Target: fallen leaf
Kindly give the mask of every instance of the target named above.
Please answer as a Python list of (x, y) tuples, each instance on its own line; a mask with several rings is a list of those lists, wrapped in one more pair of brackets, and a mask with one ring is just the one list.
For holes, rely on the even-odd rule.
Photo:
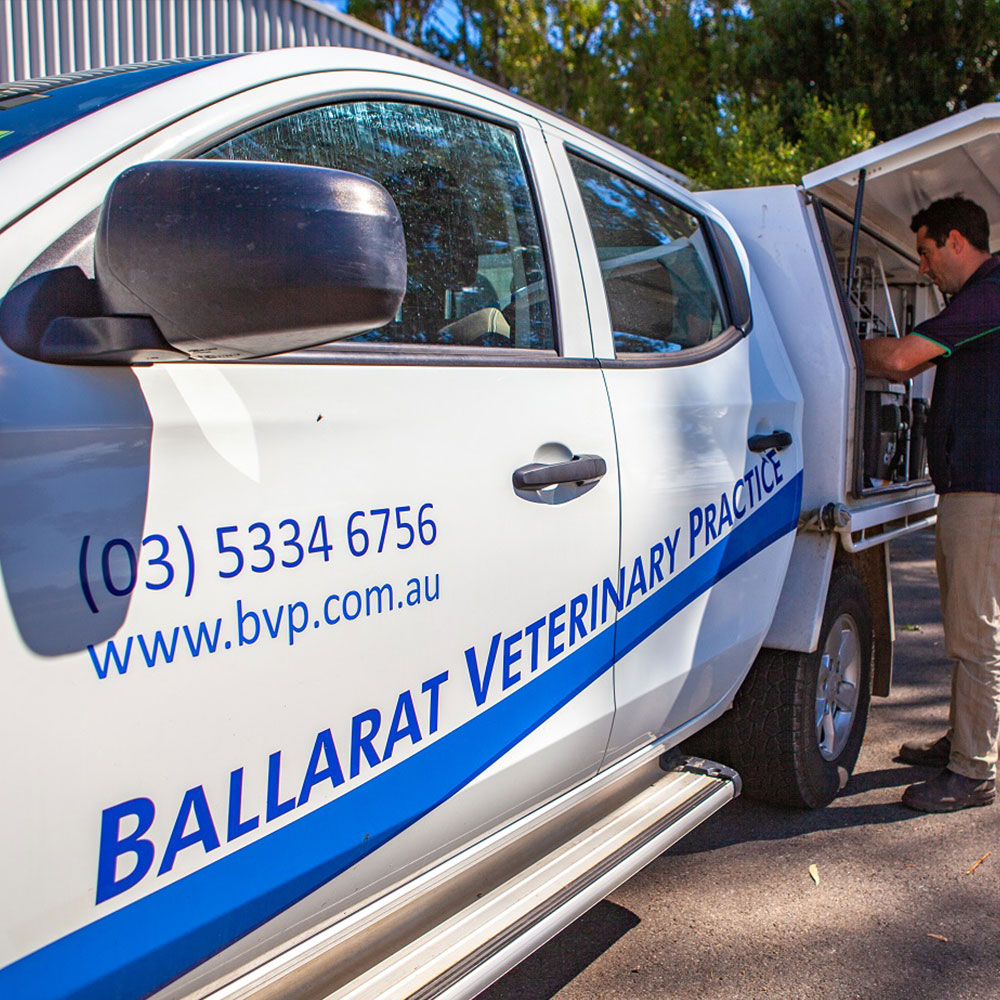
[(897, 627), (902, 631), (919, 631), (921, 630), (919, 625), (911, 624), (904, 624)]
[(820, 881), (820, 877), (817, 865), (812, 863), (809, 867), (809, 873), (815, 884), (819, 885)]
[(928, 937), (942, 942), (947, 943), (949, 939), (941, 935), (933, 933), (926, 933)]
[(967, 870), (966, 874), (969, 875), (973, 874), (978, 867), (987, 859), (992, 855), (992, 851), (989, 851), (980, 858)]

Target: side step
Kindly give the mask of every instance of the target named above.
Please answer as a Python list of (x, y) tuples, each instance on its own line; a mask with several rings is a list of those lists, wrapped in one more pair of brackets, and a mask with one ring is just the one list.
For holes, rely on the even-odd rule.
[(458, 1000), (471, 999), (740, 793), (740, 781), (735, 771), (702, 759), (663, 753), (655, 747), (643, 750), (557, 800), (334, 924), (294, 948), (211, 995), (210, 1000)]

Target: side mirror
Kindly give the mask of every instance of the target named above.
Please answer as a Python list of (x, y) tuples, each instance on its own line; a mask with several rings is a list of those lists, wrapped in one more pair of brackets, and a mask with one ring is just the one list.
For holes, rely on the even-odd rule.
[(78, 268), (65, 268), (40, 274), (11, 290), (0, 307), (0, 335), (15, 351), (47, 361), (129, 363), (156, 360), (224, 360), (259, 357), (329, 342), (384, 325), (397, 313), (406, 288), (406, 252), (400, 215), (388, 192), (374, 181), (358, 175), (316, 167), (236, 161), (184, 160), (144, 163), (118, 176), (105, 199), (94, 242), (95, 279), (89, 282)]
[(736, 248), (727, 231), (714, 220), (707, 217), (707, 230), (719, 262), (725, 289), (725, 294), (731, 309), (730, 322), (745, 335), (749, 333), (752, 327), (752, 312), (750, 295), (745, 273)]

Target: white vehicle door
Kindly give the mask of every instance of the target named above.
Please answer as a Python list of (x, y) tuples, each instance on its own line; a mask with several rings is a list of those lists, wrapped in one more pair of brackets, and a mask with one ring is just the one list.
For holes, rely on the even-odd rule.
[[(159, 158), (200, 145), (203, 156), (315, 164), (375, 176), (400, 208), (408, 247), (409, 289), (394, 322), (350, 341), (255, 362), (155, 364), (128, 369), (45, 365), (0, 346), (0, 562), (6, 599), (0, 619), (6, 705), (2, 735), (5, 801), (31, 803), (3, 832), (4, 898), (19, 910), (20, 937), (0, 944), (0, 993), (88, 995), (144, 996), (172, 981), (171, 996), (204, 984), (195, 967), (220, 951), (212, 976), (240, 966), (592, 775), (603, 758), (613, 717), (610, 633), (591, 627), (592, 586), (616, 570), (619, 503), (614, 435), (602, 373), (594, 356), (576, 257), (553, 250), (572, 241), (548, 151), (535, 121), (497, 104), (486, 112), (463, 105), (463, 93), (411, 79), (352, 73), (352, 97), (338, 93), (338, 74), (313, 74), (304, 84), (283, 80), (271, 105), (267, 86), (199, 114), (145, 145)], [(0, 243), (9, 281), (30, 263), (40, 224), (84, 216), (86, 192), (104, 191), (135, 150), (48, 201), (42, 214), (11, 226)]]
[(694, 727), (687, 725), (731, 697), (758, 650), (776, 607), (798, 520), (801, 494), (801, 396), (764, 300), (753, 299), (753, 329), (748, 335), (732, 326), (732, 305), (725, 266), (735, 267), (739, 252), (718, 219), (655, 173), (597, 146), (556, 144), (554, 155), (562, 167), (568, 202), (579, 237), (597, 353), (602, 357), (616, 428), (622, 501), (621, 559), (617, 581), (600, 593), (601, 613), (617, 614), (615, 683), (616, 715), (607, 763), (655, 736), (674, 733), (674, 742)]

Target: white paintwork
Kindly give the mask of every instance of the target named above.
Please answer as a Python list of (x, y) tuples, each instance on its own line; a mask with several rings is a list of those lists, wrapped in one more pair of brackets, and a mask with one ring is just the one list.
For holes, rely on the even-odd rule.
[(245, 98), (248, 112), (255, 106), (253, 92), (257, 87), (283, 80), (289, 81), (288, 99), (307, 99), (313, 93), (333, 93), (339, 86), (324, 88), (308, 75), (340, 70), (394, 74), (386, 87), (411, 79), (410, 88), (420, 92), (423, 84), (439, 84), (459, 91), (476, 106), (503, 103), (503, 93), (454, 72), (383, 54), (354, 48), (330, 47), (283, 49), (240, 56), (182, 75), (87, 115), (4, 159), (4, 171), (19, 194), (0, 205), (0, 228), (118, 152), (205, 108), (221, 113), (216, 126), (229, 129), (238, 122), (231, 105), (220, 109), (218, 102), (228, 97)]
[(1000, 248), (1000, 185), (995, 167), (1000, 157), (1000, 103), (978, 105), (805, 175), (803, 187), (853, 215), (859, 171), (865, 169), (864, 220), (896, 245), (908, 249), (914, 242), (908, 224), (913, 214), (937, 198), (959, 193), (981, 204), (991, 222), (990, 249)]
[(834, 533), (802, 532), (796, 536), (777, 607), (763, 644), (769, 648), (805, 651), (812, 651), (818, 647), (823, 614), (838, 537)]
[[(94, 807), (143, 794), (166, 806), (149, 836), (162, 842), (184, 790), (202, 782), (215, 812), (224, 810), (230, 768), (246, 765), (244, 798), (261, 800), (268, 756), (279, 747), (294, 772), (304, 769), (315, 734), (330, 725), (339, 748), (351, 715), (374, 705), (389, 718), (395, 696), (447, 668), (457, 695), (441, 696), (439, 730), (446, 733), (477, 711), (466, 679), (463, 649), (474, 644), (485, 661), (493, 631), (511, 633), (588, 582), (615, 572), (619, 521), (615, 448), (606, 392), (598, 369), (476, 368), (294, 365), (158, 366), (151, 369), (82, 370), (97, 394), (66, 393), (82, 372), (29, 362), (1, 348), (6, 432), (47, 422), (45, 400), (60, 401), (46, 436), (57, 455), (29, 473), (66, 483), (66, 502), (74, 517), (62, 542), (67, 581), (80, 546), (77, 524), (113, 523), (122, 498), (95, 485), (85, 496), (72, 478), (75, 458), (58, 450), (64, 427), (107, 427), (110, 446), (122, 421), (152, 430), (145, 495), (141, 467), (131, 469), (137, 490), (132, 504), (144, 534), (162, 530), (180, 548), (173, 524), (187, 527), (200, 563), (197, 608), (163, 594), (135, 592), (118, 636), (222, 616), (229, 635), (237, 596), (257, 613), (299, 600), (313, 607), (326, 593), (440, 572), (441, 601), (424, 616), (371, 626), (360, 619), (346, 635), (305, 632), (286, 669), (274, 670), (275, 645), (258, 645), (212, 661), (201, 660), (97, 680), (86, 650), (59, 656), (58, 691), (34, 683), (27, 667), (17, 673), (25, 689), (9, 689), (25, 710), (3, 735), (9, 751), (29, 746), (40, 736), (34, 719), (53, 711), (68, 744), (91, 747), (71, 763), (59, 822), (39, 831), (24, 827), (5, 848), (20, 855), (58, 856), (40, 887), (30, 865), (5, 873), (8, 898), (19, 898), (19, 939), (5, 945), (5, 962), (93, 919)], [(594, 773), (604, 753), (614, 708), (610, 671), (474, 782), (462, 797), (419, 822), (401, 846), (397, 840), (214, 961), (210, 976), (241, 965), (252, 954), (399, 880), (428, 857), (439, 857)], [(454, 86), (357, 72), (313, 74), (250, 90), (188, 116), (60, 192), (3, 234), (3, 257), (10, 282), (59, 231), (54, 224), (80, 217), (96, 206), (111, 180), (133, 161), (177, 155), (229, 122), (315, 96), (384, 90), (484, 107)], [(253, 524), (297, 518), (305, 530), (324, 512), (342, 564), (334, 571), (317, 555), (294, 582), (270, 576), (212, 583), (214, 527)], [(433, 502), (439, 536), (430, 567), (406, 553), (384, 554), (379, 568), (344, 558), (344, 521), (353, 510), (408, 503), (412, 519), (424, 501)], [(610, 466), (607, 481), (559, 505), (526, 502), (509, 487), (512, 470), (553, 449), (601, 454)], [(490, 111), (521, 131), (551, 239), (565, 242), (567, 227), (547, 151), (532, 119), (488, 100)], [(565, 357), (591, 354), (578, 267), (564, 255), (551, 268)], [(11, 527), (27, 537), (37, 536), (50, 512), (45, 506)], [(33, 659), (6, 618), (2, 642), (27, 664)], [(115, 910), (160, 886), (141, 883), (104, 906)], [(162, 879), (170, 882), (206, 862), (191, 858)], [(93, 760), (113, 758), (130, 746), (119, 767), (94, 770)], [(60, 851), (65, 827), (91, 831)], [(206, 980), (204, 972), (167, 991), (179, 995)], [(326, 688), (337, 692), (336, 710), (313, 694)], [(582, 537), (588, 544), (570, 563), (563, 556)], [(157, 709), (121, 711), (138, 697)], [(499, 698), (500, 664), (485, 708)], [(147, 761), (169, 759), (171, 769), (150, 771)], [(328, 675), (334, 638), (338, 673)], [(177, 720), (188, 737), (177, 747)], [(253, 694), (233, 700), (236, 688)]]
[(203, 366), (186, 368), (164, 366), (164, 375), (172, 382), (189, 412), (189, 420), (203, 436), (205, 441), (225, 462), (252, 482), (260, 483), (260, 457), (253, 416), (234, 386), (228, 373), (211, 366)]
[[(854, 363), (847, 346), (847, 332), (816, 227), (799, 190), (789, 186), (712, 192), (701, 196), (726, 214), (739, 233), (760, 283), (758, 298), (767, 302), (807, 405), (802, 428), (803, 481), (803, 511), (815, 509), (835, 498), (843, 502), (847, 498), (849, 466), (853, 452), (855, 390)], [(818, 640), (833, 553), (832, 538), (824, 544), (806, 534), (797, 535), (776, 612), (769, 624), (765, 644), (775, 648), (812, 650)]]
[[(506, 124), (520, 136), (547, 246), (560, 356), (540, 365), (438, 363), (448, 355), (411, 352), (410, 365), (308, 359), (96, 369), (23, 359), (0, 344), (0, 560), (7, 603), (0, 610), (6, 704), (17, 706), (0, 729), (0, 750), (19, 767), (6, 770), (1, 788), (6, 802), (24, 803), (24, 821), (5, 823), (0, 844), (10, 920), (0, 932), (2, 968), (47, 947), (78, 949), (37, 972), (38, 996), (59, 995), (84, 962), (122, 961), (128, 935), (147, 925), (166, 945), (152, 960), (176, 978), (156, 993), (159, 1000), (200, 996), (322, 932), (325, 926), (588, 781), (638, 747), (667, 746), (719, 714), (735, 692), (771, 624), (795, 536), (787, 512), (770, 544), (750, 550), (715, 585), (693, 585), (667, 620), (611, 666), (615, 634), (630, 622), (625, 610), (575, 631), (572, 602), (647, 557), (664, 534), (689, 526), (691, 511), (716, 500), (761, 459), (747, 451), (747, 437), (790, 430), (793, 445), (777, 457), (786, 485), (760, 507), (797, 495), (788, 491), (805, 463), (805, 490), (843, 495), (845, 455), (830, 442), (848, 432), (850, 365), (814, 234), (799, 202), (778, 236), (796, 251), (786, 265), (809, 285), (800, 300), (771, 294), (772, 262), (751, 239), (745, 251), (736, 235), (757, 211), (728, 193), (698, 200), (646, 162), (486, 85), (419, 63), (354, 50), (297, 50), (248, 56), (181, 76), (82, 119), (0, 161), (6, 199), (0, 221), (0, 289), (100, 204), (110, 184), (128, 165), (197, 153), (253, 124), (303, 107), (381, 93), (396, 100), (430, 101)], [(615, 353), (597, 258), (563, 145), (569, 143), (697, 212), (711, 215), (732, 234), (753, 295), (754, 331), (709, 359), (661, 366), (607, 366)], [(139, 834), (155, 845), (156, 862), (137, 883), (95, 905), (102, 813), (145, 797), (157, 813)], [(195, 961), (171, 958), (186, 946), (172, 939), (189, 906), (256, 913), (239, 892), (287, 893), (241, 932), (223, 938)], [(404, 529), (393, 525), (385, 551), (352, 558), (346, 551), (352, 512), (432, 506), (435, 540), (394, 548)], [(514, 492), (510, 473), (519, 466), (558, 454), (597, 453), (607, 460), (606, 477), (535, 499)], [(821, 377), (806, 349), (789, 360), (782, 339), (791, 344), (809, 315), (833, 365), (824, 375), (837, 394), (822, 413), (803, 421), (803, 389)], [(295, 565), (253, 574), (267, 560), (263, 528), (290, 556), (288, 518), (295, 518), (304, 545), (323, 514), (332, 545)], [(307, 799), (294, 800), (328, 726), (346, 778), (336, 785), (318, 780)], [(664, 587), (734, 546), (735, 533), (680, 550)], [(301, 851), (364, 853), (327, 878), (290, 887), (310, 873), (295, 869)], [(361, 613), (374, 587), (423, 585), (423, 600), (392, 613)], [(379, 711), (381, 739), (400, 726), (391, 759), (370, 761), (356, 733)], [(147, 666), (139, 658), (138, 636), (183, 634), (173, 661)], [(197, 655), (183, 647), (184, 626), (220, 620), (220, 644)], [(540, 941), (536, 933), (455, 989), (456, 997)], [(127, 543), (140, 547), (138, 585), (131, 597), (113, 597), (128, 572)], [(356, 803), (378, 780), (396, 780), (385, 799), (331, 813), (338, 802)], [(220, 846), (207, 846), (204, 818), (179, 805), (203, 800), (219, 831)], [(133, 636), (133, 659), (126, 673), (105, 658), (109, 638), (119, 650)], [(544, 618), (538, 674), (530, 666), (527, 628)], [(102, 926), (115, 938), (113, 958), (86, 936)], [(546, 936), (586, 901), (572, 900), (543, 926)], [(108, 577), (95, 614), (80, 592)], [(172, 869), (157, 872), (170, 836), (180, 843)], [(478, 767), (461, 768), (492, 739), (498, 750)], [(161, 548), (168, 543), (176, 575), (166, 584)], [(785, 213), (799, 194), (790, 188), (773, 193)], [(317, 817), (338, 816), (340, 825), (309, 834)], [(333, 622), (356, 592), (357, 616)], [(171, 977), (118, 992), (147, 994)], [(477, 702), (473, 675), (493, 679)], [(89, 246), (84, 235), (72, 261), (86, 263)], [(237, 541), (247, 562), (232, 580)], [(609, 887), (648, 850), (599, 884)], [(107, 983), (83, 983), (96, 998)]]
[[(766, 301), (775, 316), (776, 327), (807, 404), (803, 426), (803, 513), (813, 513), (831, 502), (847, 506), (859, 527), (877, 527), (899, 518), (897, 494), (889, 493), (865, 499), (854, 496), (851, 471), (854, 466), (858, 371), (836, 286), (838, 279), (831, 271), (814, 209), (801, 188), (783, 186), (710, 192), (699, 196), (722, 211), (739, 233), (759, 282), (759, 298)], [(814, 532), (798, 533), (778, 606), (764, 642), (768, 647), (805, 651), (817, 648), (833, 553), (833, 538), (819, 539)], [(928, 514), (887, 535), (854, 544), (849, 533), (843, 535), (845, 546), (851, 553), (911, 531), (932, 522), (936, 498), (928, 482), (911, 488), (916, 496), (907, 500)], [(918, 301), (919, 317), (932, 311), (937, 305), (927, 293)]]
[[(633, 558), (669, 536), (678, 542), (671, 575), (680, 574), (712, 545), (725, 545), (725, 534), (708, 545), (694, 536), (689, 512), (708, 504), (719, 505), (720, 497), (761, 460), (746, 449), (749, 436), (780, 429), (791, 431), (794, 444), (778, 457), (788, 483), (802, 470), (802, 398), (755, 273), (744, 261), (754, 302), (754, 333), (716, 356), (690, 365), (607, 369), (606, 378), (616, 425), (622, 494), (622, 563), (630, 592)], [(675, 731), (711, 707), (731, 699), (758, 650), (777, 603), (793, 537), (789, 534), (722, 579), (629, 653), (616, 652), (615, 689), (616, 712), (607, 761), (617, 760), (654, 736)], [(552, 140), (554, 160), (562, 175), (577, 238), (577, 251), (586, 282), (595, 349), (600, 356), (614, 357), (613, 336), (598, 258), (565, 148), (599, 157), (607, 166), (683, 206), (705, 212), (688, 192), (597, 143), (568, 134)], [(724, 213), (712, 214), (735, 236)], [(740, 596), (753, 592), (753, 603)], [(733, 241), (743, 257), (739, 238)]]
[(855, 364), (847, 344), (847, 332), (815, 222), (798, 189), (789, 186), (707, 192), (700, 196), (723, 212), (737, 230), (759, 280), (757, 304), (761, 300), (767, 302), (809, 410), (802, 429), (803, 463), (803, 510), (812, 510), (831, 500), (846, 498), (853, 431), (854, 384)]

